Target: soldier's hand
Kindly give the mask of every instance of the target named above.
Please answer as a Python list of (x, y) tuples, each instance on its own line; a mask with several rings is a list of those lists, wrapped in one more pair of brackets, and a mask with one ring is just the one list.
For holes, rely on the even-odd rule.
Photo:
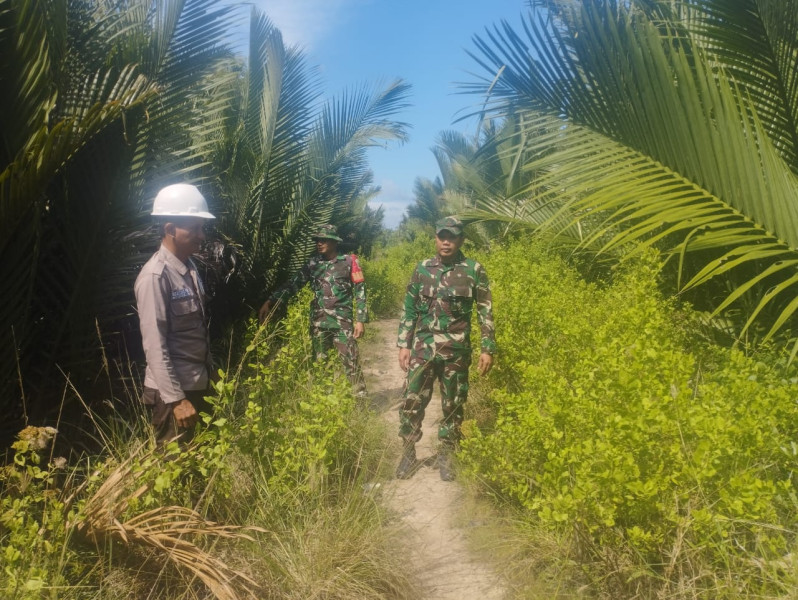
[(258, 314), (260, 323), (265, 322), (268, 318), (272, 310), (274, 304), (271, 300), (267, 300), (260, 309)]
[(194, 426), (198, 419), (198, 414), (192, 403), (188, 399), (184, 398), (174, 404), (173, 411), (173, 415), (179, 428), (188, 429)]
[(493, 362), (493, 356), (490, 354), (482, 352), (480, 355), (478, 363), (478, 371), (481, 376), (485, 375), (491, 370)]
[(408, 371), (411, 352), (410, 349), (402, 348), (399, 351), (399, 364), (401, 369), (406, 372)]
[(356, 322), (354, 325), (354, 330), (353, 335), (355, 339), (359, 339), (364, 333), (365, 328), (364, 323), (360, 322)]

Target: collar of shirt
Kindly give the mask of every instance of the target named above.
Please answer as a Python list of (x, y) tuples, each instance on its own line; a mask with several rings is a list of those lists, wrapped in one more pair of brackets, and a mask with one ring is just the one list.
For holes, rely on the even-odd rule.
[(438, 254), (435, 255), (430, 262), (430, 266), (443, 266), (444, 268), (451, 267), (464, 261), (465, 257), (462, 251), (458, 250), (457, 254), (455, 255), (454, 259), (451, 263), (447, 264), (443, 262)]
[(346, 259), (346, 255), (345, 254), (341, 254), (337, 255), (333, 258), (329, 259), (325, 259), (322, 254), (316, 254), (315, 258), (316, 258), (317, 262), (336, 262), (340, 260), (344, 260)]

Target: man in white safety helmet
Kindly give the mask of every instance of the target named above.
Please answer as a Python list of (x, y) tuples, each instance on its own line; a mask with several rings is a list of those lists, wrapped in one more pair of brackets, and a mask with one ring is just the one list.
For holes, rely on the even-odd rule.
[(180, 435), (182, 442), (190, 438), (198, 418), (198, 409), (204, 408), (204, 397), (208, 388), (211, 360), (209, 346), (204, 289), (191, 255), (198, 252), (205, 239), (204, 228), (213, 215), (209, 213), (205, 198), (194, 185), (174, 184), (161, 189), (155, 198), (151, 214), (160, 225), (161, 247), (144, 266), (137, 278), (134, 287), (144, 350), (147, 363), (144, 384), (143, 402), (149, 407), (157, 442), (161, 444)]

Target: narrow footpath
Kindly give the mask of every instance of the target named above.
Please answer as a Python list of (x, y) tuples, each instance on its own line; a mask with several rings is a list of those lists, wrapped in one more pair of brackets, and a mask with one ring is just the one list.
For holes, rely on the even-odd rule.
[[(417, 446), (417, 456), (422, 465), (409, 480), (392, 479), (384, 484), (383, 500), (400, 517), (407, 532), (412, 550), (411, 562), (416, 580), (420, 582), (425, 592), (421, 600), (500, 600), (504, 595), (500, 580), (484, 565), (469, 554), (463, 532), (453, 524), (453, 518), (460, 509), (465, 495), (459, 482), (441, 482), (436, 464), (437, 425), (441, 417), (440, 399), (437, 384), (424, 421), (424, 436)], [(360, 346), (362, 365), (374, 409), (382, 413), (393, 435), (398, 430), (398, 411), (405, 375), (399, 367), (396, 343), (398, 320), (389, 319), (371, 323), (367, 326), (371, 331), (370, 340)], [(394, 442), (399, 446), (398, 436)]]

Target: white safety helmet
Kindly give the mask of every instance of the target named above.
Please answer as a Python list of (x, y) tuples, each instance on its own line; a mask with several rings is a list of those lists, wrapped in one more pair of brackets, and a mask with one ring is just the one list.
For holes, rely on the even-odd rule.
[(152, 216), (190, 216), (211, 219), (216, 218), (208, 210), (207, 202), (196, 186), (188, 184), (174, 184), (165, 187), (159, 191), (153, 203)]

